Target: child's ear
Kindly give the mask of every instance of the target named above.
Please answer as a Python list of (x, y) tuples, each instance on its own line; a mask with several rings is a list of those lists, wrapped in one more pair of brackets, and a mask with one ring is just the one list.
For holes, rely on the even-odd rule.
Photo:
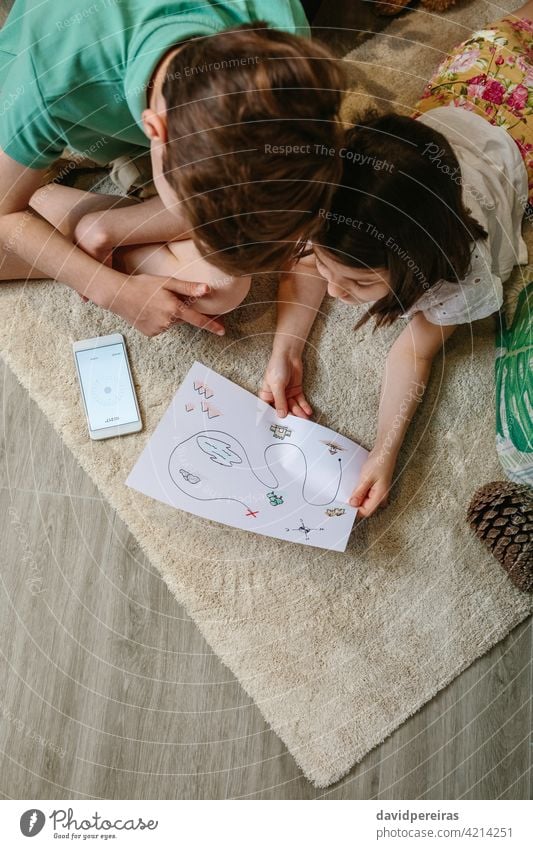
[(166, 116), (160, 114), (149, 108), (143, 111), (142, 116), (143, 125), (145, 133), (151, 142), (158, 142), (162, 144), (166, 144), (168, 139)]

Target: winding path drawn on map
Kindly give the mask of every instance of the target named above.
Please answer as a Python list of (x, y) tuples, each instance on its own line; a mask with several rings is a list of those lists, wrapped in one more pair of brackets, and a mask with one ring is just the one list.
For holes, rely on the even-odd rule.
[[(323, 507), (331, 504), (336, 500), (341, 484), (343, 471), (341, 458), (332, 456), (325, 450), (319, 454), (313, 466), (320, 464), (320, 471), (314, 474), (310, 480), (308, 460), (304, 451), (300, 446), (290, 442), (279, 442), (268, 445), (264, 451), (264, 467), (260, 474), (252, 466), (246, 450), (240, 441), (227, 432), (219, 430), (202, 430), (179, 443), (171, 452), (168, 463), (169, 475), (175, 486), (190, 498), (199, 501), (234, 501), (244, 506), (252, 518), (257, 514), (257, 503), (263, 505), (266, 490), (293, 490), (296, 485), (303, 502), (314, 507)], [(258, 487), (258, 483), (266, 489), (264, 493)]]

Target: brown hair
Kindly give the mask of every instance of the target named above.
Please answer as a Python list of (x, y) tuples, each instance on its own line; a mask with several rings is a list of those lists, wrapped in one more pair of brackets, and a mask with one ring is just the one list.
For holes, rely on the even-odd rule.
[(473, 241), (488, 235), (465, 207), (462, 198), (462, 183), (459, 163), (447, 139), (441, 134), (418, 120), (394, 113), (379, 116), (371, 114), (347, 132), (345, 147), (340, 151), (344, 164), (340, 185), (335, 193), (317, 245), (324, 249), (343, 265), (362, 268), (388, 268), (391, 292), (373, 304), (355, 327), (361, 326), (373, 315), (378, 326), (392, 323), (412, 306), (425, 291), (441, 280), (460, 281), (470, 269)]
[(336, 119), (345, 82), (341, 66), (323, 46), (304, 38), (269, 28), (263, 21), (187, 42), (171, 61), (162, 90), (167, 109), (168, 139), (163, 164), (166, 178), (180, 199), (198, 249), (222, 270), (237, 275), (285, 268), (297, 251), (297, 245), (319, 230), (318, 211), (328, 205), (342, 166), (335, 152), (343, 129)]

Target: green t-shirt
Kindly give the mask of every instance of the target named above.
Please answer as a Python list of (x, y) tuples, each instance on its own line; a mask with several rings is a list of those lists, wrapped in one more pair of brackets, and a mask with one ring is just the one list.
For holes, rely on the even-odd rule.
[(141, 125), (141, 114), (146, 105), (146, 86), (157, 63), (173, 45), (193, 36), (210, 35), (256, 20), (265, 20), (273, 27), (309, 37), (309, 26), (299, 0), (122, 0), (16, 0), (0, 35), (0, 146), (11, 158), (28, 167), (42, 168), (52, 163), (68, 147), (104, 165), (117, 157), (150, 146)]

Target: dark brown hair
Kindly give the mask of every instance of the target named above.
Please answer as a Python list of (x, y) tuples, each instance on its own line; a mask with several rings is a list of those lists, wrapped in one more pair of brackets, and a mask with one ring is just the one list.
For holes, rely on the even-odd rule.
[(342, 67), (325, 48), (310, 40), (270, 28), (262, 21), (236, 29), (188, 41), (170, 63), (162, 90), (167, 105), (168, 140), (163, 165), (166, 178), (181, 201), (198, 249), (220, 268), (235, 275), (285, 268), (297, 251), (297, 245), (319, 230), (318, 211), (329, 204), (342, 165), (335, 153), (343, 129), (336, 119), (345, 83)]
[(388, 268), (391, 292), (373, 304), (356, 326), (361, 326), (373, 315), (378, 326), (393, 323), (399, 315), (406, 312), (426, 290), (441, 280), (459, 282), (469, 271), (473, 241), (488, 235), (463, 204), (461, 171), (457, 159), (447, 139), (441, 134), (418, 120), (394, 113), (379, 115), (371, 114), (347, 132), (345, 146), (340, 152), (344, 165), (340, 184), (334, 195), (329, 215), (323, 215), (323, 229), (316, 243), (343, 265), (362, 268)]

